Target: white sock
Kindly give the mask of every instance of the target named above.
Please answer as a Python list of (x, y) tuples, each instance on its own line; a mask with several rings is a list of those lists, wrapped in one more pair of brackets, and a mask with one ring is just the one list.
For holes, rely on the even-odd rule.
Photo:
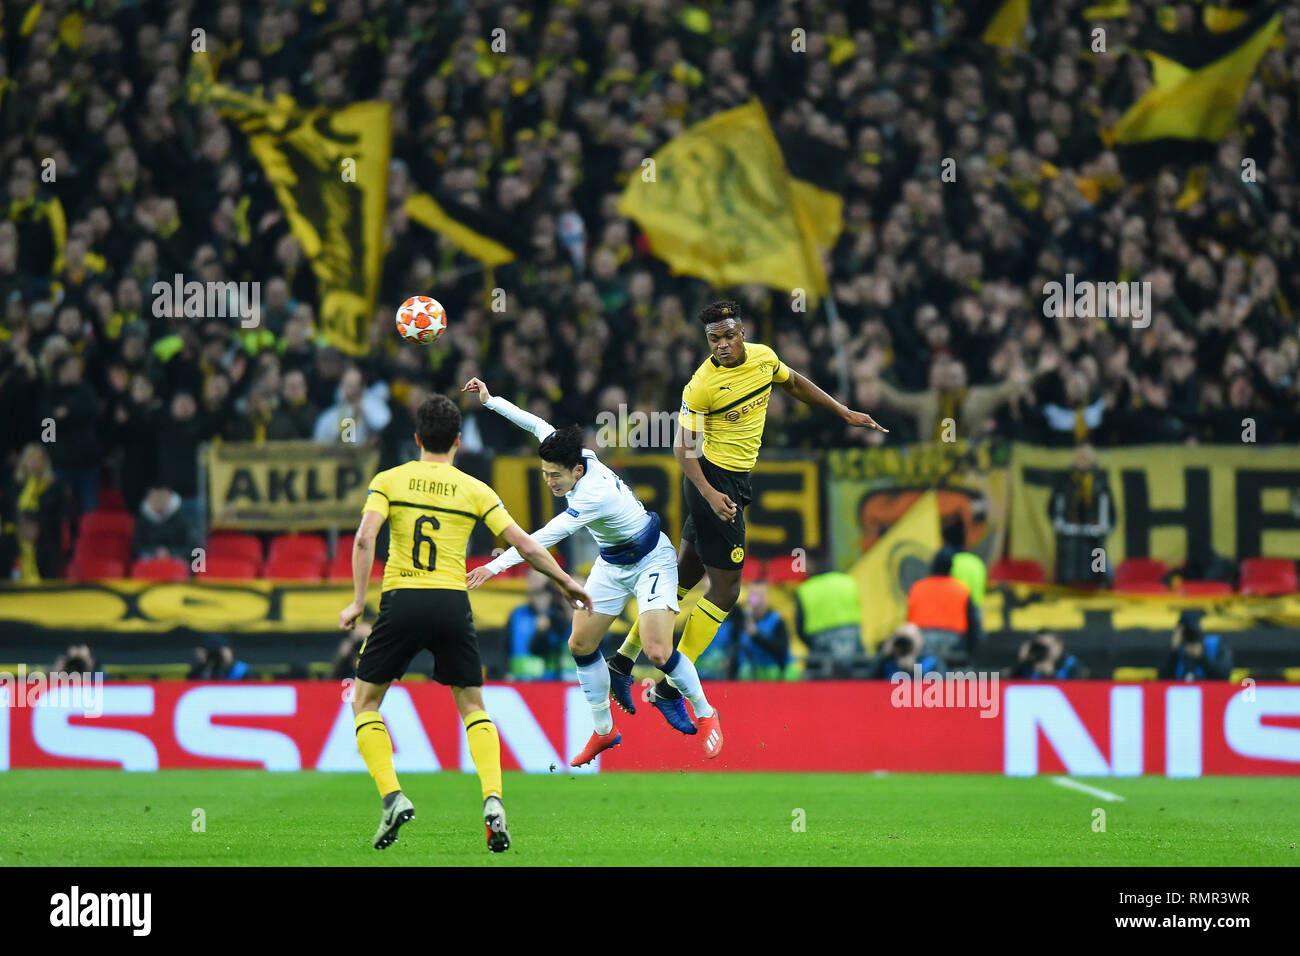
[(592, 711), (595, 731), (602, 735), (610, 733), (614, 729), (609, 696), (610, 692), (610, 681), (608, 668), (601, 654), (597, 651), (590, 655), (574, 655), (581, 687)]
[(708, 702), (703, 690), (702, 685), (694, 664), (676, 649), (662, 669), (669, 683), (689, 700), (697, 718), (706, 718), (712, 716), (714, 712)]

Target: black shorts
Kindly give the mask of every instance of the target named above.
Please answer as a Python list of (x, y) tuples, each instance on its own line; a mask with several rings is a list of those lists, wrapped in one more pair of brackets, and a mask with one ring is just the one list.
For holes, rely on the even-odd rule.
[(688, 478), (683, 477), (683, 493), (686, 513), (681, 534), (682, 539), (692, 543), (705, 566), (722, 569), (737, 569), (743, 565), (745, 553), (745, 507), (753, 500), (749, 473), (732, 471), (718, 467), (701, 456), (698, 460), (705, 478), (714, 489), (728, 496), (737, 507), (736, 515), (731, 522), (725, 522), (717, 516), (705, 498)]
[(433, 680), (452, 686), (481, 686), (483, 682), (478, 642), (467, 592), (447, 589), (397, 588), (382, 593), (378, 618), (358, 657), (356, 673), (357, 679), (376, 684), (386, 684), (401, 677), (416, 654), (424, 648), (434, 656)]

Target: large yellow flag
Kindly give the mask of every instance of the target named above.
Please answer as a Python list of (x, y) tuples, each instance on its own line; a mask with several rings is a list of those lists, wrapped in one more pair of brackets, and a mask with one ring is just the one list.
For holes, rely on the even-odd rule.
[(1278, 28), (1282, 17), (1273, 3), (1265, 3), (1235, 28), (1207, 35), (1173, 34), (1155, 30), (1134, 44), (1152, 64), (1152, 85), (1113, 126), (1100, 133), (1106, 145), (1155, 148), (1163, 159), (1203, 159), (1234, 127), (1236, 110), (1259, 61)]
[(761, 103), (755, 100), (742, 107), (719, 113), (697, 124), (668, 142), (653, 157), (653, 164), (632, 177), (618, 204), (619, 213), (635, 220), (647, 236), (654, 254), (666, 261), (674, 273), (700, 276), (719, 288), (752, 281), (787, 291), (802, 289), (813, 304), (829, 290), (821, 255), (835, 243), (841, 228), (842, 197), (791, 176)]
[(387, 200), (387, 179), (391, 148), (391, 105), (385, 102), (362, 102), (334, 111), (319, 107), (303, 111), (291, 97), (280, 95), (272, 102), (214, 81), (205, 53), (193, 56), (189, 80), (190, 102), (215, 106), (221, 115), (235, 121), (249, 138), (250, 149), (258, 159), (282, 207), (289, 226), (311, 264), (321, 290), (320, 317), (323, 331), (332, 343), (350, 355), (364, 355), (369, 349), (368, 331), (375, 304), (384, 253), (383, 232)]
[(849, 572), (856, 580), (862, 606), (862, 637), (865, 647), (872, 652), (906, 620), (907, 592), (914, 582), (928, 575), (933, 557), (942, 545), (938, 499), (934, 491), (927, 491), (850, 567)]

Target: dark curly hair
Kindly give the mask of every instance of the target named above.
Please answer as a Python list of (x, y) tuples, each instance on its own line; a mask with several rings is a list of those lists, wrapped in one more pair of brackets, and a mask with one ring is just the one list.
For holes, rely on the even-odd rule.
[(702, 325), (707, 326), (716, 322), (732, 319), (739, 323), (744, 322), (741, 307), (737, 302), (730, 300), (714, 301), (700, 311), (698, 318)]
[(582, 428), (576, 424), (555, 431), (541, 443), (539, 451), (542, 460), (571, 470), (582, 462), (583, 440), (584, 436)]
[(421, 404), (416, 414), (417, 432), (422, 448), (426, 451), (434, 453), (444, 453), (450, 450), (461, 430), (461, 413), (455, 403), (444, 395), (434, 395)]

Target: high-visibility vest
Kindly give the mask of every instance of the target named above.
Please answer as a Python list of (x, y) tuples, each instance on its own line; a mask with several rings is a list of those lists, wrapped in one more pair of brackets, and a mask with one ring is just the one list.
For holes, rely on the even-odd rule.
[(952, 560), (951, 575), (966, 584), (970, 592), (971, 597), (977, 607), (982, 607), (984, 597), (987, 572), (984, 562), (976, 555), (970, 552), (963, 551), (955, 554)]
[(843, 572), (829, 572), (812, 577), (798, 586), (796, 593), (802, 612), (803, 634), (812, 635), (840, 627), (851, 626), (861, 626), (861, 608), (857, 584), (853, 576)]
[(962, 582), (948, 575), (938, 575), (922, 579), (914, 584), (908, 595), (908, 609), (907, 620), (923, 629), (940, 629), (962, 634), (968, 629), (967, 606), (970, 596), (969, 588)]

